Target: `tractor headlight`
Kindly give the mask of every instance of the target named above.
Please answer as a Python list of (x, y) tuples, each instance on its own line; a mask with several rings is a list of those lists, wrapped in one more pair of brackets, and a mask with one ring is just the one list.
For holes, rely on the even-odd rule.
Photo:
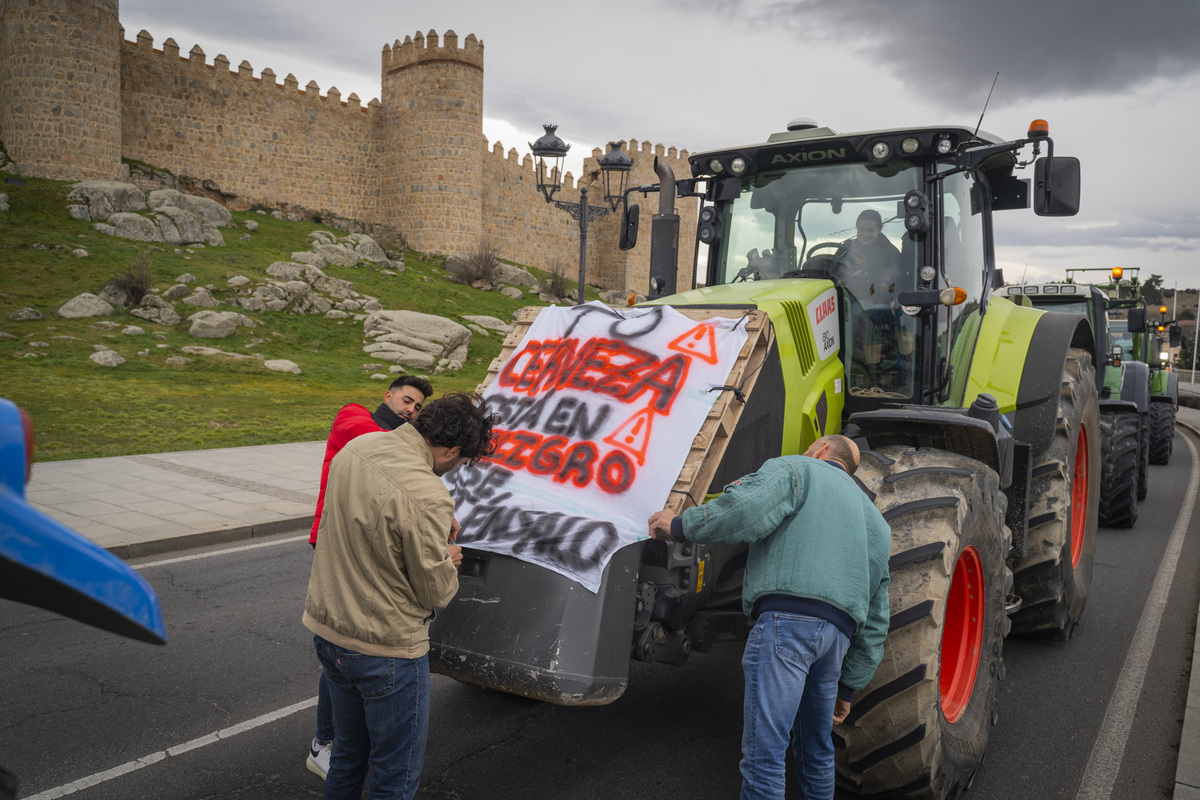
[(731, 172), (735, 175), (741, 175), (746, 172), (748, 164), (743, 156), (735, 156), (730, 162), (729, 167)]
[(916, 138), (908, 137), (901, 142), (901, 150), (906, 154), (912, 154), (917, 152), (920, 146), (919, 142)]
[(890, 147), (887, 142), (880, 141), (875, 143), (872, 147), (871, 151), (872, 155), (875, 159), (882, 160), (887, 159), (891, 152)]

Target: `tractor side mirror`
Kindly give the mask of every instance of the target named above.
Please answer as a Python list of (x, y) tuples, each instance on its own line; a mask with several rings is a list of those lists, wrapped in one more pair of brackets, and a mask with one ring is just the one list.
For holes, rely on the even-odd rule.
[(1169, 327), (1169, 342), (1171, 348), (1180, 347), (1182, 343), (1182, 327), (1176, 324)]
[(1072, 216), (1078, 214), (1080, 193), (1080, 167), (1078, 159), (1074, 157), (1045, 157), (1037, 160), (1034, 165), (1034, 212), (1041, 216)]
[(626, 208), (622, 215), (622, 221), (619, 239), (619, 250), (626, 251), (633, 249), (637, 243), (640, 212), (640, 206), (635, 204)]
[(1146, 312), (1144, 308), (1131, 308), (1128, 313), (1127, 318), (1128, 331), (1131, 333), (1142, 333), (1146, 332)]

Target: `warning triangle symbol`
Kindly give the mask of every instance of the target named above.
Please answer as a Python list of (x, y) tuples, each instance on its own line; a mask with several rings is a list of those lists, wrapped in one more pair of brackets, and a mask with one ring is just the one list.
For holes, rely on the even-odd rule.
[(714, 366), (718, 361), (716, 348), (714, 327), (707, 324), (700, 324), (675, 339), (668, 345), (669, 349), (698, 358)]
[(654, 416), (654, 410), (648, 407), (632, 416), (607, 437), (603, 441), (628, 452), (635, 457), (639, 466), (644, 465), (645, 458)]

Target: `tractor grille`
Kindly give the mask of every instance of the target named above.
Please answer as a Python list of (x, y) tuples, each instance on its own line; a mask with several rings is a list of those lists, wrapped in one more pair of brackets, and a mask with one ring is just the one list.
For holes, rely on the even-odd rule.
[(802, 374), (807, 374), (813, 367), (816, 362), (816, 354), (812, 331), (809, 324), (807, 310), (801, 303), (794, 301), (785, 301), (780, 304), (792, 334), (796, 349), (796, 360)]

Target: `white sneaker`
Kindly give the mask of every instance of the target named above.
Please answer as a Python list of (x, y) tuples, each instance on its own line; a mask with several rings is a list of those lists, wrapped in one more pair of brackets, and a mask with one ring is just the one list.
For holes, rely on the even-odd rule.
[(319, 776), (323, 780), (325, 779), (329, 768), (332, 745), (332, 741), (326, 743), (314, 738), (310, 746), (310, 750), (306, 764), (308, 770)]

